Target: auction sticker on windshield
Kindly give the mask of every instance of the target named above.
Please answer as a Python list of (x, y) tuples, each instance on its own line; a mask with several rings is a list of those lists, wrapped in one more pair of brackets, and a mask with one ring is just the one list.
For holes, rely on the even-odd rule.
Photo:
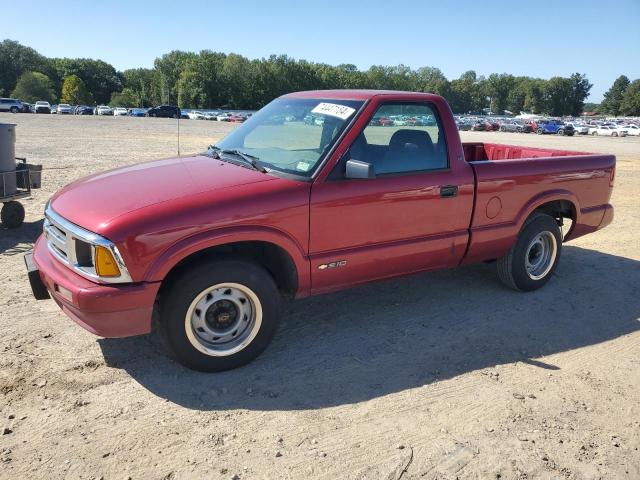
[(312, 113), (321, 114), (336, 117), (345, 120), (355, 112), (355, 109), (347, 106), (337, 104), (329, 103), (319, 103), (312, 111)]

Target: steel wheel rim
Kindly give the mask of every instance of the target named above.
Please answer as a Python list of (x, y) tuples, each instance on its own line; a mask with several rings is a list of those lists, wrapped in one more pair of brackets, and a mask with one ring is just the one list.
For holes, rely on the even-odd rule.
[(222, 283), (208, 287), (198, 294), (191, 303), (185, 316), (185, 329), (187, 337), (193, 347), (208, 356), (228, 356), (239, 352), (248, 346), (255, 338), (261, 327), (263, 315), (261, 304), (256, 294), (247, 286), (235, 283)]
[(557, 244), (556, 237), (550, 231), (544, 231), (535, 236), (529, 244), (525, 252), (525, 269), (529, 277), (533, 280), (539, 280), (545, 277), (551, 271), (557, 255)]

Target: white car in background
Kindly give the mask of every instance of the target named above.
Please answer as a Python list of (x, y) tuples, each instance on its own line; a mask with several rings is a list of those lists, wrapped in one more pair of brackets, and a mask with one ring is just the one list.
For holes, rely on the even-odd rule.
[(592, 135), (605, 136), (611, 136), (615, 137), (622, 136), (627, 136), (627, 131), (616, 126), (602, 125), (593, 131)]
[(113, 109), (113, 115), (116, 116), (126, 116), (128, 115), (128, 111), (126, 108), (120, 107), (116, 107), (118, 108)]
[(588, 134), (590, 129), (588, 125), (579, 123), (569, 123), (566, 125), (570, 125), (573, 126), (575, 134), (584, 135)]
[(630, 136), (640, 136), (640, 126), (631, 124), (633, 125), (627, 125), (623, 127), (627, 131), (627, 135)]
[(219, 121), (227, 122), (229, 121), (229, 117), (231, 117), (231, 113), (221, 113), (216, 117), (218, 122)]
[(100, 105), (96, 108), (96, 115), (113, 115), (114, 113), (110, 106)]
[(217, 118), (218, 112), (204, 112), (204, 119), (206, 120), (213, 121), (217, 121)]
[(73, 108), (68, 104), (59, 104), (57, 107), (57, 114), (61, 115), (64, 114), (73, 114)]
[(205, 119), (205, 115), (200, 111), (191, 111), (187, 113), (189, 119), (199, 120), (203, 120)]

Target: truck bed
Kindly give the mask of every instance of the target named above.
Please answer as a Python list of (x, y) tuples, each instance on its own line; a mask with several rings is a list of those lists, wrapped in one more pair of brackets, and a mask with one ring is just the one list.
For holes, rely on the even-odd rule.
[(546, 201), (561, 202), (562, 208), (572, 212), (573, 222), (565, 236), (566, 240), (573, 239), (601, 228), (612, 220), (612, 209), (609, 204), (615, 171), (615, 156), (609, 155), (498, 144), (476, 143), (463, 143), (465, 159), (474, 169), (476, 188), (476, 198), (470, 230), (471, 238), (465, 263), (471, 263), (488, 258), (501, 256), (513, 243), (522, 222), (536, 206)]
[(539, 158), (592, 155), (588, 153), (563, 150), (549, 149), (530, 147), (488, 143), (463, 143), (463, 148), (466, 162), (486, 161), (489, 160), (494, 161), (533, 158)]

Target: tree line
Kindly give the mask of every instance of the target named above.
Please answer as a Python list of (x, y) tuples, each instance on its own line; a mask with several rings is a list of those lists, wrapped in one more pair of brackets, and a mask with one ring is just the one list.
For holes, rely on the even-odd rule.
[[(44, 100), (77, 104), (108, 104), (112, 106), (145, 107), (161, 104), (174, 104), (184, 108), (201, 108), (258, 109), (276, 97), (292, 91), (340, 88), (368, 88), (431, 92), (444, 96), (455, 113), (478, 113), (489, 110), (495, 113), (511, 112), (516, 114), (522, 111), (557, 116), (581, 114), (592, 85), (584, 74), (575, 73), (568, 77), (536, 78), (506, 74), (479, 76), (471, 70), (450, 81), (438, 68), (428, 67), (413, 69), (406, 66), (372, 66), (367, 70), (360, 70), (353, 64), (330, 65), (294, 59), (285, 55), (278, 55), (252, 60), (240, 55), (203, 50), (199, 52), (172, 51), (156, 59), (153, 68), (140, 68), (117, 71), (112, 65), (100, 60), (44, 57), (33, 49), (10, 40), (0, 42), (0, 95), (11, 95), (29, 101)], [(617, 111), (634, 113), (626, 106), (639, 103), (619, 100)], [(637, 91), (636, 82), (628, 84), (625, 90)], [(606, 97), (602, 108), (609, 108)]]

